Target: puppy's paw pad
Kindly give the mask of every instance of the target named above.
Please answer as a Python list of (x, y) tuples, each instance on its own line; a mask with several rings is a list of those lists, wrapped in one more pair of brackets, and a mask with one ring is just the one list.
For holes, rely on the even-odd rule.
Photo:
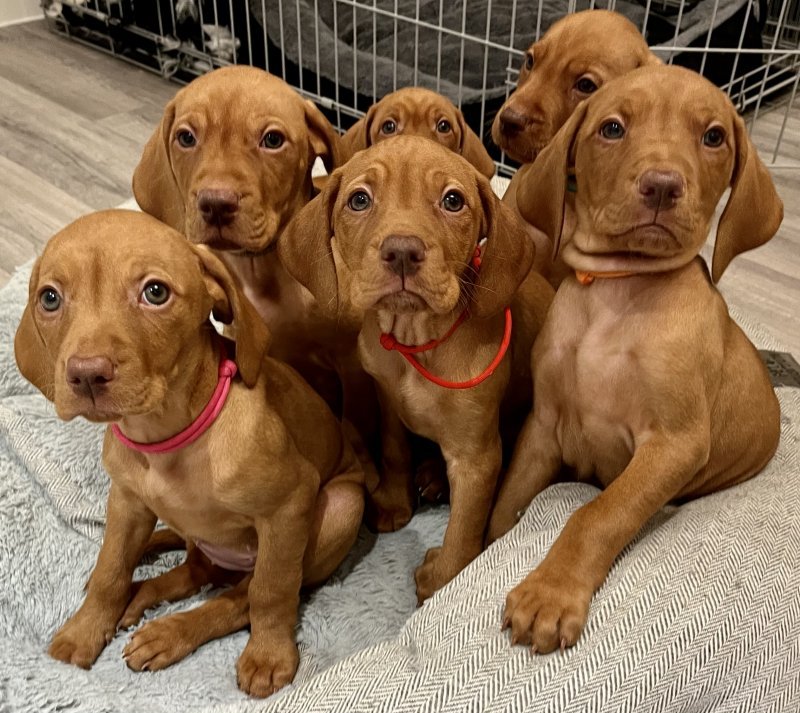
[(389, 493), (380, 489), (372, 493), (367, 504), (366, 513), (367, 525), (376, 532), (394, 532), (407, 525), (413, 515), (413, 506), (409, 498), (396, 493)]
[(154, 671), (162, 669), (181, 660), (194, 650), (196, 646), (186, 634), (183, 627), (172, 617), (166, 617), (147, 623), (134, 633), (123, 651), (123, 657), (128, 667), (135, 671)]
[(299, 660), (297, 649), (292, 641), (288, 645), (273, 647), (267, 652), (264, 647), (255, 647), (250, 641), (237, 662), (237, 678), (240, 689), (247, 694), (255, 697), (264, 698), (271, 695), (292, 681), (296, 672)]
[(114, 631), (110, 628), (105, 630), (94, 627), (81, 627), (82, 630), (67, 623), (54, 637), (48, 649), (48, 654), (54, 659), (86, 669), (90, 668), (107, 644), (114, 637)]
[(511, 644), (530, 645), (534, 653), (548, 654), (558, 649), (563, 650), (574, 645), (579, 639), (585, 625), (591, 600), (592, 592), (576, 583), (554, 583), (535, 571), (508, 594), (503, 620), (511, 628)]

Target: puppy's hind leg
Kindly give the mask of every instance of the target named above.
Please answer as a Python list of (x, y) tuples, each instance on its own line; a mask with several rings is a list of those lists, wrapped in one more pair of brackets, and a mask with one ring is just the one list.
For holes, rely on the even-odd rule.
[(130, 668), (136, 671), (148, 670), (153, 671), (162, 669), (181, 660), (205, 643), (242, 629), (249, 624), (249, 607), (248, 588), (253, 575), (247, 575), (235, 586), (196, 608), (156, 619), (146, 624), (136, 631), (123, 651), (123, 657)]
[(528, 418), (518, 438), (510, 466), (502, 481), (501, 487), (489, 521), (487, 536), (487, 544), (491, 543), (502, 536), (517, 524), (519, 518), (519, 513), (525, 510), (532, 500), (553, 481), (561, 465), (562, 457), (561, 448), (556, 437), (554, 423), (547, 423), (535, 410)]
[(314, 586), (326, 580), (341, 563), (355, 542), (363, 516), (365, 500), (365, 492), (363, 482), (363, 474), (357, 464), (352, 469), (338, 475), (324, 485), (317, 497), (315, 513), (303, 562), (303, 586)]
[(243, 575), (238, 572), (233, 572), (214, 565), (208, 559), (195, 545), (189, 544), (185, 561), (181, 564), (165, 573), (153, 578), (133, 583), (131, 600), (119, 623), (119, 628), (127, 628), (137, 623), (145, 611), (164, 602), (171, 602), (186, 598), (198, 592), (204, 586), (208, 584), (219, 586), (233, 582)]

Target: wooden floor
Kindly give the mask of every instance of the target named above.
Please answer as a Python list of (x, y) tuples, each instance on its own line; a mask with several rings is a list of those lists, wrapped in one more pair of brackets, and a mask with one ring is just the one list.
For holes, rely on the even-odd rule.
[[(163, 107), (177, 87), (154, 75), (48, 32), (42, 21), (0, 29), (0, 285), (4, 284), (14, 268), (40, 252), (48, 238), (71, 220), (93, 210), (117, 206), (131, 196), (130, 180), (144, 144), (158, 121)], [(786, 343), (795, 354), (800, 356), (800, 99), (789, 114), (779, 161), (799, 168), (773, 172), (786, 208), (786, 217), (778, 235), (768, 245), (735, 259), (719, 285), (729, 302), (760, 318), (766, 329)], [(786, 113), (785, 105), (760, 114), (752, 133), (765, 159), (769, 161)]]

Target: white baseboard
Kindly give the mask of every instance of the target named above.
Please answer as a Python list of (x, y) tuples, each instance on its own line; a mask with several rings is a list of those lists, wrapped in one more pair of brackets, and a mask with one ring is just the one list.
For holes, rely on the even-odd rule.
[(43, 20), (43, 14), (38, 14), (36, 15), (0, 22), (0, 28), (26, 23), (39, 20)]

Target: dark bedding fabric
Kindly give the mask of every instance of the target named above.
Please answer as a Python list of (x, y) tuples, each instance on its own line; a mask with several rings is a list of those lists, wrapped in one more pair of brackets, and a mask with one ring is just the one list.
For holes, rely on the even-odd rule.
[[(568, 11), (568, 0), (540, 0), (518, 0), (513, 14), (514, 0), (332, 0), (274, 0), (267, 3), (251, 0), (251, 9), (256, 21), (263, 26), (266, 7), (266, 34), (289, 61), (346, 90), (354, 90), (363, 97), (379, 98), (401, 86), (420, 85), (439, 91), (458, 104), (469, 104), (504, 96), (509, 82), (515, 81), (519, 59), (507, 47), (524, 50), (549, 26)], [(687, 46), (704, 37), (713, 23), (716, 29), (746, 4), (746, 0), (701, 0), (687, 4), (681, 16), (681, 30), (675, 35), (676, 14), (651, 7), (648, 33), (650, 41)], [(642, 4), (618, 0), (614, 7), (641, 28), (646, 14)], [(575, 10), (588, 9), (590, 0), (578, 0)], [(427, 23), (428, 27), (404, 19), (396, 20), (397, 15)]]
[[(522, 51), (534, 41), (539, 20), (542, 33), (568, 10), (568, 0), (544, 0), (539, 18), (539, 0), (517, 0), (516, 18), (512, 16), (513, 0), (389, 0), (362, 0), (351, 4), (331, 0), (277, 0), (265, 4), (267, 34), (291, 61), (346, 89), (354, 89), (362, 96), (379, 98), (399, 87), (410, 85), (424, 86), (441, 92), (457, 103), (470, 103), (505, 95), (508, 78), (514, 80), (519, 59), (504, 48), (510, 45), (512, 21), (514, 26), (513, 47)], [(640, 5), (618, 0), (616, 8), (641, 26), (645, 11)], [(262, 2), (252, 2), (252, 10), (257, 21), (263, 23)], [(434, 27), (428, 28), (406, 20), (395, 21), (394, 15), (417, 19)], [(589, 8), (589, 0), (578, 0), (577, 9)], [(334, 55), (334, 38), (337, 44), (338, 63)], [(515, 70), (509, 78), (508, 67)]]

